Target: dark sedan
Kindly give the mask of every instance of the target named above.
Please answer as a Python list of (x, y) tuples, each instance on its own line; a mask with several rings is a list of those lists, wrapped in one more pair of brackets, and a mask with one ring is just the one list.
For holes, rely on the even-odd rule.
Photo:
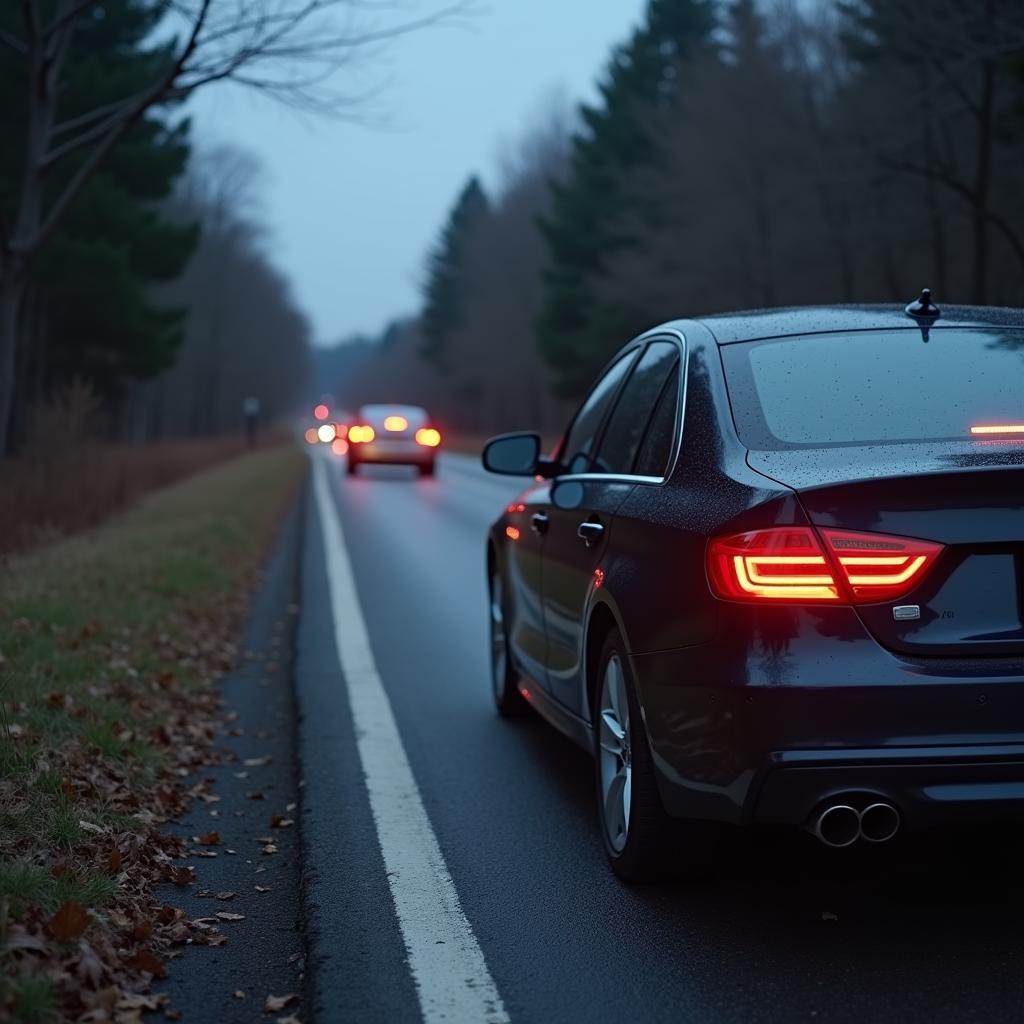
[(504, 716), (531, 707), (594, 754), (599, 828), (614, 870), (627, 880), (648, 877), (668, 865), (695, 874), (707, 866), (723, 826), (767, 821), (805, 827), (830, 846), (887, 841), (903, 830), (967, 819), (1024, 817), (1024, 311), (983, 308), (936, 308), (926, 296), (906, 307), (838, 307), (759, 311), (667, 323), (626, 344), (602, 373), (552, 457), (542, 457), (537, 434), (505, 435), (488, 443), (483, 464), (492, 471), (535, 478), (491, 529), (488, 546), (495, 701)]

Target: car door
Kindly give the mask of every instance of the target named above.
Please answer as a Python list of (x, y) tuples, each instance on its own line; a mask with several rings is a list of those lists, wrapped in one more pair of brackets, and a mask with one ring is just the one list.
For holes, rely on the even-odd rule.
[(628, 353), (607, 372), (584, 404), (569, 431), (559, 459), (569, 471), (556, 479), (548, 512), (548, 533), (543, 556), (543, 601), (547, 651), (548, 688), (554, 698), (581, 717), (586, 717), (583, 654), (586, 610), (594, 587), (600, 585), (602, 564), (613, 535), (614, 514), (638, 482), (633, 467), (665, 382), (679, 356), (675, 341), (657, 339)]
[(550, 481), (538, 479), (506, 508), (506, 536), (511, 543), (507, 544), (504, 577), (508, 600), (506, 630), (513, 659), (521, 671), (542, 686), (547, 686), (546, 657), (546, 639), (542, 603), (542, 568), (541, 557), (545, 541), (548, 516)]

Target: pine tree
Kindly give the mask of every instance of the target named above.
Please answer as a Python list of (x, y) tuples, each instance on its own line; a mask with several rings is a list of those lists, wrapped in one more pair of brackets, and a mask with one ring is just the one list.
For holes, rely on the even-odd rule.
[[(103, 397), (117, 399), (132, 380), (149, 378), (170, 366), (182, 341), (185, 311), (155, 307), (147, 294), (150, 286), (179, 276), (197, 242), (197, 227), (172, 223), (159, 215), (154, 205), (167, 197), (188, 161), (187, 122), (169, 125), (167, 109), (143, 117), (83, 190), (40, 261), (35, 290), (46, 316), (48, 338), (45, 380), (50, 387), (78, 376), (88, 379)], [(67, 67), (68, 96), (61, 115), (70, 118), (146, 86), (167, 55), (146, 45), (163, 14), (163, 6), (142, 0), (117, 0), (103, 4), (103, 16), (83, 23)], [(61, 167), (60, 180), (77, 171), (76, 160)]]
[[(141, 116), (78, 195), (36, 263), (28, 304), (32, 322), (24, 332), (20, 356), (22, 392), (30, 375), (36, 396), (80, 376), (104, 398), (117, 399), (132, 381), (152, 376), (171, 365), (182, 339), (184, 311), (156, 307), (147, 294), (152, 284), (173, 279), (182, 271), (198, 239), (196, 226), (171, 223), (160, 215), (156, 205), (167, 196), (188, 162), (188, 122), (171, 123), (174, 102)], [(59, 104), (59, 118), (66, 122), (145, 88), (167, 63), (169, 50), (151, 42), (166, 6), (151, 0), (108, 0), (78, 26), (64, 66), (64, 87)], [(28, 83), (15, 50), (0, 47), (0, 81), (10, 102), (0, 103), (0, 132), (12, 144), (0, 147), (0, 216), (9, 216), (18, 201), (27, 103), (23, 101)], [(82, 151), (53, 164), (46, 181), (46, 195), (58, 195), (88, 156)]]
[[(615, 50), (600, 90), (601, 104), (581, 108), (582, 131), (575, 137), (567, 180), (554, 186), (553, 212), (541, 223), (549, 250), (545, 303), (537, 324), (541, 350), (555, 373), (559, 394), (576, 397), (586, 389), (595, 372), (618, 346), (644, 326), (643, 311), (601, 298), (601, 274), (610, 256), (643, 242), (622, 232), (623, 179), (635, 168), (655, 162), (659, 145), (647, 126), (647, 115), (673, 101), (682, 85), (679, 76), (682, 65), (697, 49), (708, 46), (714, 25), (714, 6), (711, 0), (650, 0), (644, 23), (636, 29), (628, 43)], [(656, 210), (638, 210), (644, 222), (656, 217)]]
[(488, 199), (477, 177), (472, 176), (460, 193), (438, 240), (428, 257), (426, 282), (424, 290), (425, 303), (421, 318), (424, 343), (422, 353), (427, 359), (439, 365), (443, 364), (445, 340), (461, 323), (462, 290), (466, 285), (465, 249), (467, 241), (475, 227), (489, 211)]

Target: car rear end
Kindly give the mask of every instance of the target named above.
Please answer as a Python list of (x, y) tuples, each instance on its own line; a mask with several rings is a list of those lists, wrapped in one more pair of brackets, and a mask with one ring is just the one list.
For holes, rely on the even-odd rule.
[(427, 412), (419, 407), (403, 405), (369, 405), (361, 408), (354, 423), (348, 428), (348, 467), (351, 474), (361, 464), (409, 465), (417, 467), (421, 475), (434, 475), (436, 458), (441, 442), (441, 434), (431, 423)]
[(710, 644), (642, 658), (647, 690), (667, 706), (668, 688), (697, 673), (700, 684), (686, 688), (681, 702), (701, 715), (701, 734), (686, 735), (680, 717), (652, 729), (652, 744), (664, 756), (666, 803), (679, 814), (806, 825), (831, 845), (890, 838), (898, 829), (972, 816), (1003, 818), (1024, 816), (1024, 330), (950, 327), (921, 332), (912, 325), (903, 330), (854, 331), (722, 345), (721, 352), (731, 408), (748, 467), (766, 482), (748, 508), (711, 531), (705, 568), (717, 608), (718, 630)]

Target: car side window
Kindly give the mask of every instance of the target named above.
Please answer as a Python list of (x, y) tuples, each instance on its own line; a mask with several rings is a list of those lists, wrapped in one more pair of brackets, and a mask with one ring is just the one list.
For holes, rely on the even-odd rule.
[(571, 474), (587, 472), (602, 424), (624, 378), (638, 354), (634, 350), (621, 357), (601, 378), (577, 413), (569, 430), (560, 455), (560, 460), (567, 473)]
[(633, 472), (637, 475), (656, 477), (663, 477), (668, 471), (675, 440), (680, 372), (680, 364), (678, 358), (664, 383), (661, 393), (655, 406), (636, 460)]
[(667, 380), (678, 360), (678, 348), (674, 343), (667, 341), (655, 341), (648, 345), (620, 394), (603, 435), (591, 471), (612, 474), (631, 474), (647, 428)]

